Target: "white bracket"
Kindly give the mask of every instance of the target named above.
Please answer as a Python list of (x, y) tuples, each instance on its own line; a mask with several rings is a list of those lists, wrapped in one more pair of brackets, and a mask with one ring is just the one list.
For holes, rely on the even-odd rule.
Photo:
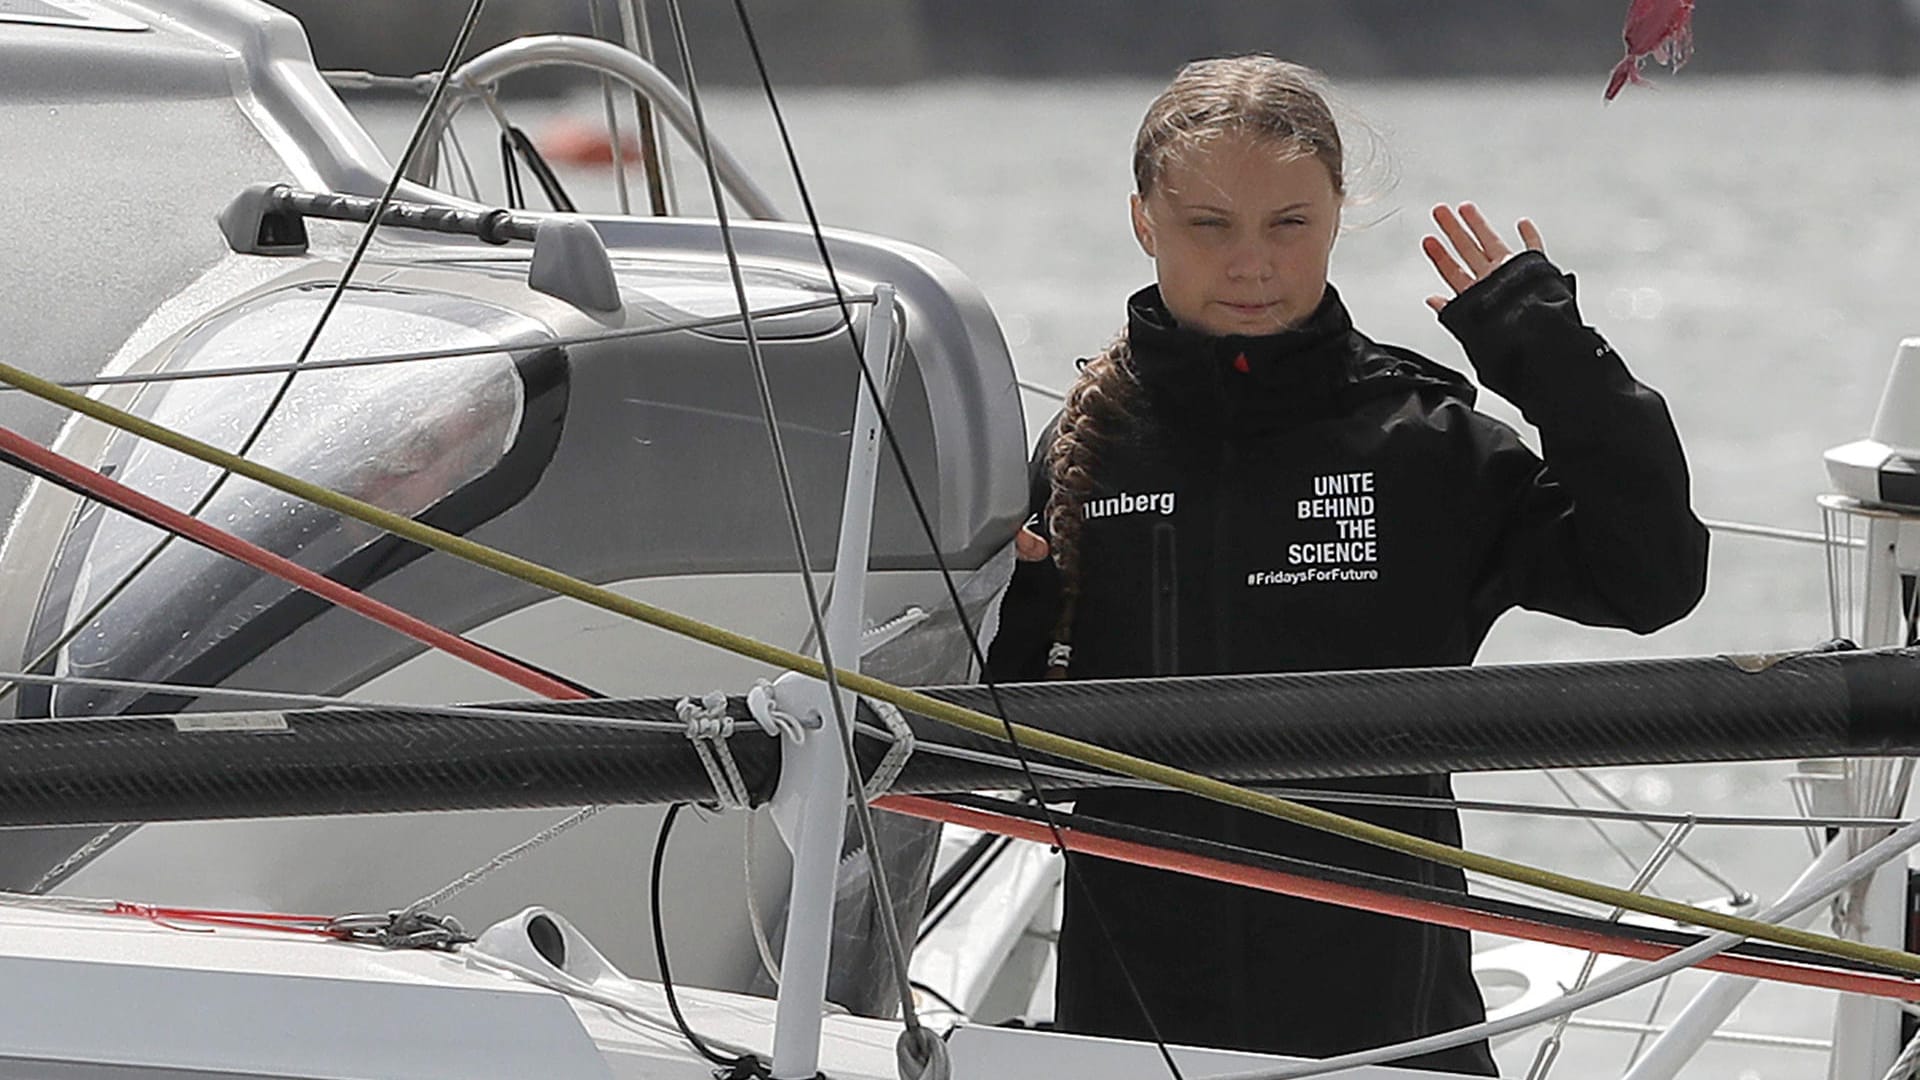
[[(790, 696), (794, 705), (823, 719), (822, 737), (807, 738), (798, 747), (783, 744), (782, 774), (774, 796), (775, 817), (795, 856), (777, 1005), (772, 1072), (776, 1080), (806, 1080), (817, 1075), (821, 1014), (827, 979), (837, 870), (844, 834), (849, 782), (838, 731), (823, 722), (834, 710), (825, 683), (789, 673), (775, 682), (776, 697)], [(854, 384), (856, 401), (831, 604), (824, 614), (825, 645), (836, 668), (858, 671), (880, 444), (880, 413), (863, 377)], [(893, 336), (895, 293), (891, 286), (879, 285), (866, 324), (863, 361), (878, 387), (886, 385)], [(842, 706), (850, 719), (856, 704), (853, 693), (843, 692)]]

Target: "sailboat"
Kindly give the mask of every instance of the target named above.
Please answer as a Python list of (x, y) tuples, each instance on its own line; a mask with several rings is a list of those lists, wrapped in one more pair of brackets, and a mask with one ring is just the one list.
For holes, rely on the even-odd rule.
[[(905, 811), (1035, 836), (1020, 807), (915, 803), (912, 794), (1019, 787), (1022, 764), (984, 730), (944, 739), (932, 722), (858, 705), (864, 779), (897, 768), (877, 844), (842, 819), (832, 698), (783, 673), (779, 656), (726, 653), (628, 617), (643, 608), (692, 617), (804, 655), (828, 647), (844, 677), (928, 688), (920, 707), (983, 716), (972, 643), (989, 626), (1027, 500), (1019, 385), (999, 326), (975, 285), (939, 255), (896, 241), (773, 220), (772, 203), (641, 48), (555, 35), (510, 42), (418, 82), (431, 101), (403, 168), (385, 159), (314, 66), (298, 22), (254, 0), (37, 0), (0, 14), (0, 94), (22, 126), (5, 169), (24, 206), (21, 259), (5, 271), (19, 365), (112, 411), (77, 416), (17, 391), (0, 400), (0, 422), (63, 460), (7, 454), (36, 478), (7, 489), (10, 528), (0, 552), (11, 743), (0, 864), (5, 1068), (143, 1075), (382, 1076), (690, 1076), (751, 1052), (779, 1075), (890, 1076), (933, 1055), (896, 1057), (894, 924), (919, 919), (937, 843)], [(515, 70), (579, 63), (644, 94), (654, 117), (700, 147), (718, 193), (750, 220), (587, 215), (488, 206), (430, 185), (459, 155), (446, 123), (457, 107), (497, 109), (489, 87)], [(1834, 693), (1803, 724), (1652, 751), (1568, 722), (1550, 746), (1474, 748), (1462, 728), (1447, 759), (1410, 744), (1405, 768), (1475, 768), (1912, 751), (1898, 703)], [(1040, 848), (988, 863), (1002, 886), (929, 939), (920, 960), (968, 974), (962, 1012), (1032, 998), (1058, 867)], [(484, 670), (173, 533), (61, 461), (476, 644), (493, 662)], [(1164, 1069), (1156, 1047), (974, 1024), (943, 1042), (957, 1076)], [(1720, 678), (1760, 694), (1895, 678), (1905, 655), (1862, 653), (1678, 666), (1681, 680)], [(275, 485), (284, 475), (597, 589), (565, 597)], [(1044, 691), (1007, 694), (1027, 723), (1149, 758), (1168, 752), (1119, 716), (1080, 724)], [(1226, 781), (1271, 783), (1358, 767), (1275, 743), (1242, 773), (1203, 756), (1178, 763)], [(1625, 664), (1509, 678), (1594, 679), (1616, 709), (1672, 697), (1651, 671)], [(1897, 564), (1880, 560), (1865, 644), (1904, 644)], [(1856, 1076), (1900, 1050), (1884, 1005), (1852, 1019), (1836, 1055), (1870, 1042)], [(1284, 1066), (1259, 1056), (1175, 1047), (1166, 1056), (1194, 1075)], [(1070, 787), (1089, 778), (1069, 746), (1032, 743), (1035, 782)], [(258, 476), (157, 443), (123, 416), (259, 464)], [(1431, 699), (1476, 710), (1495, 672), (1436, 676)], [(583, 699), (539, 722), (519, 703), (542, 678)], [(1218, 686), (1116, 687), (1142, 713)], [(1843, 986), (1898, 993), (1912, 981), (1871, 961)], [(136, 170), (169, 195), (165, 211), (113, 193)], [(1739, 957), (1742, 973), (1818, 966), (1805, 952)], [(648, 914), (670, 924), (679, 997), (670, 995)], [(986, 848), (953, 831), (938, 865), (987, 862)], [(1694, 940), (1683, 918), (1633, 947), (1671, 952)], [(1861, 524), (1835, 551), (1877, 551), (1891, 525)], [(1499, 1020), (1553, 1007), (1537, 978)], [(771, 812), (677, 814), (684, 803), (771, 804)], [(473, 929), (427, 917), (458, 888)], [(802, 578), (782, 505), (816, 547)], [(1865, 491), (1836, 521), (1884, 522)], [(112, 301), (74, 284), (112, 263)], [(1264, 700), (1330, 688), (1276, 678)], [(772, 401), (783, 449), (768, 447), (763, 406)], [(868, 899), (875, 876), (894, 884), (889, 903)], [(1869, 904), (1902, 899), (1886, 874)]]

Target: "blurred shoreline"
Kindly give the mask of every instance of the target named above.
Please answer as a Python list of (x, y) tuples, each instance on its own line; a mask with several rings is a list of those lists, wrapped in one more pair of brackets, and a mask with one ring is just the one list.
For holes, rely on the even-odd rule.
[[(1038, 5), (1018, 0), (758, 0), (748, 7), (773, 77), (782, 85), (886, 85), (982, 76), (1025, 79), (1166, 77), (1188, 58), (1263, 50), (1318, 67), (1337, 79), (1414, 79), (1603, 73), (1619, 59), (1626, 0), (1453, 0), (1445, 5), (1389, 0), (1289, 0), (1281, 4), (1239, 0), (1056, 0)], [(1897, 77), (1920, 75), (1920, 0), (1698, 0), (1695, 17), (1696, 53), (1688, 68), (1703, 73), (1818, 73)], [(319, 66), (404, 75), (437, 68), (467, 6), (463, 0), (278, 0), (306, 25)], [(613, 0), (518, 0), (485, 9), (471, 52), (530, 33), (593, 33), (588, 3), (598, 3), (603, 26), (618, 26)], [(745, 84), (756, 79), (731, 3), (684, 3), (684, 13), (700, 79), (719, 84)], [(665, 69), (675, 73), (665, 4), (641, 0)], [(520, 78), (519, 92), (556, 93), (578, 86), (578, 76), (546, 70)]]

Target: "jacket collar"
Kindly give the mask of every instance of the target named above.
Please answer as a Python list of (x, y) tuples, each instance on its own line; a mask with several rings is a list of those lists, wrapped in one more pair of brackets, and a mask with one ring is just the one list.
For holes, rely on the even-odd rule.
[(1302, 422), (1337, 412), (1337, 393), (1352, 380), (1362, 338), (1354, 332), (1350, 316), (1331, 283), (1316, 310), (1298, 327), (1273, 334), (1216, 336), (1179, 326), (1167, 309), (1156, 285), (1137, 292), (1128, 303), (1128, 333), (1132, 366), (1157, 416), (1176, 428), (1219, 427), (1225, 432)]

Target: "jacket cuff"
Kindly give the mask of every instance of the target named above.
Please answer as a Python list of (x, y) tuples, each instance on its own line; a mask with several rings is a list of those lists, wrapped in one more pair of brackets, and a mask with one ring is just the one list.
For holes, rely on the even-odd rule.
[(1574, 277), (1561, 271), (1541, 253), (1529, 250), (1514, 256), (1449, 302), (1438, 315), (1443, 326), (1461, 342), (1483, 385), (1520, 405), (1527, 396), (1526, 361), (1529, 354), (1563, 331), (1584, 329), (1575, 300)]

